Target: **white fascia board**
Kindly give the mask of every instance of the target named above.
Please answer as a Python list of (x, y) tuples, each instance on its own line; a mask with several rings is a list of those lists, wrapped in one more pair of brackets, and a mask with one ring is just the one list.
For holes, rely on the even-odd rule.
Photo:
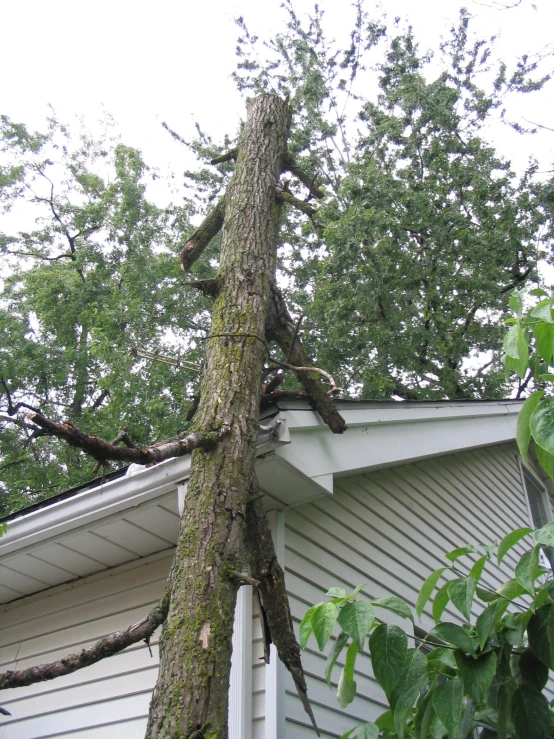
[[(471, 413), (434, 412), (431, 416), (425, 408), (405, 419), (400, 410), (390, 412), (368, 409), (360, 413), (364, 422), (349, 423), (349, 429), (342, 435), (333, 435), (324, 425), (317, 429), (309, 424), (294, 425), (297, 419), (289, 419), (289, 412), (285, 413), (288, 426), (291, 431), (292, 443), (276, 450), (276, 454), (311, 479), (326, 475), (353, 475), (396, 464), (404, 464), (431, 457), (514, 440), (518, 406), (514, 405), (488, 407), (488, 412), (475, 413), (479, 408), (471, 407)], [(296, 415), (308, 416), (310, 412), (303, 412)]]
[[(337, 406), (348, 427), (390, 423), (415, 423), (426, 420), (433, 421), (468, 418), (480, 418), (492, 416), (517, 415), (524, 401), (500, 401), (467, 402), (459, 401), (435, 403), (429, 402), (412, 403), (399, 401), (395, 403), (342, 405), (337, 401)], [(287, 426), (290, 430), (320, 428), (326, 428), (326, 424), (316, 412), (307, 405), (305, 408), (283, 408), (280, 413), (286, 420)]]

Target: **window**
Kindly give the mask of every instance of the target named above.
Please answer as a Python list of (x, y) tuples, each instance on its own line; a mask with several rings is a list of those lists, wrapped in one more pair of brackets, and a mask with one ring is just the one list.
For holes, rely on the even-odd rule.
[[(548, 494), (544, 487), (522, 466), (522, 474), (529, 507), (532, 524), (535, 529), (541, 528), (552, 520), (552, 511)], [(541, 564), (546, 567), (554, 571), (554, 549), (548, 548), (547, 554), (541, 553)]]

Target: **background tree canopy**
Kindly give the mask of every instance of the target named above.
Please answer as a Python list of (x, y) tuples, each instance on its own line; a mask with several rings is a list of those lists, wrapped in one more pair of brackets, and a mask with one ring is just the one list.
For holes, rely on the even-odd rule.
[[(531, 94), (549, 81), (539, 70), (540, 60), (521, 59), (512, 70), (494, 59), (489, 43), (473, 38), (467, 13), (433, 56), (420, 50), (411, 32), (369, 17), (358, 3), (349, 48), (339, 48), (327, 39), (320, 10), (304, 24), (288, 2), (285, 31), (264, 45), (239, 21), (237, 87), (248, 97), (269, 89), (289, 96), (294, 113), (290, 152), (324, 187), (326, 198), (310, 222), (293, 208), (285, 213), (281, 254), (281, 281), (297, 311), (306, 313), (303, 336), (317, 364), (331, 371), (348, 393), (369, 398), (495, 398), (511, 392), (499, 361), (510, 292), (528, 281), (538, 282), (537, 261), (551, 259), (553, 186), (532, 161), (520, 177), (484, 137), (489, 118), (502, 116), (507, 93)], [(186, 194), (178, 203), (162, 206), (152, 201), (149, 184), (160, 175), (147, 167), (139, 152), (111, 138), (110, 129), (97, 141), (84, 131), (75, 133), (52, 118), (42, 134), (2, 116), (0, 197), (5, 213), (0, 242), (4, 265), (0, 315), (0, 458), (2, 505), (7, 512), (89, 479), (91, 465), (77, 453), (46, 437), (30, 439), (24, 417), (30, 406), (57, 420), (68, 419), (88, 431), (110, 439), (125, 424), (136, 444), (152, 442), (186, 429), (186, 415), (202, 359), (203, 337), (209, 328), (206, 298), (184, 284), (176, 256), (200, 215), (210, 209), (227, 181), (227, 164), (185, 172)], [(199, 130), (197, 139), (186, 145), (206, 163), (234, 141), (215, 144)], [(194, 266), (196, 280), (215, 275), (214, 246)]]

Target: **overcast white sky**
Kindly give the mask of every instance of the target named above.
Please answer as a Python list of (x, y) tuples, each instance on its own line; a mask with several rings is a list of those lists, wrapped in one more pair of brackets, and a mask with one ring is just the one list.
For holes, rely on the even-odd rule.
[[(244, 106), (229, 76), (235, 65), (234, 51), (236, 34), (233, 18), (242, 14), (250, 28), (265, 38), (279, 31), (285, 17), (278, 0), (194, 0), (96, 0), (90, 3), (83, 0), (0, 0), (2, 27), (0, 42), (0, 112), (38, 127), (46, 114), (46, 104), (51, 103), (65, 121), (75, 114), (83, 115), (92, 130), (104, 107), (114, 115), (126, 143), (142, 148), (148, 161), (165, 169), (171, 159), (176, 171), (182, 169), (178, 160), (183, 154), (182, 148), (172, 144), (159, 123), (164, 120), (185, 135), (190, 135), (194, 118), (211, 134), (234, 133)], [(500, 33), (499, 52), (507, 59), (524, 52), (535, 53), (554, 40), (554, 0), (522, 0), (521, 7), (500, 13), (470, 0), (466, 0), (467, 8), (478, 17), (476, 25), (484, 35)], [(381, 5), (392, 20), (396, 15), (411, 22), (423, 47), (436, 47), (440, 36), (447, 33), (462, 0), (385, 0)], [(554, 161), (554, 133), (546, 133), (524, 145), (521, 139), (500, 132), (501, 148), (508, 156), (536, 153), (545, 163)], [(519, 114), (554, 128), (554, 83), (549, 89), (520, 102)], [(347, 18), (352, 18), (349, 0), (321, 0), (333, 35), (348, 33)], [(294, 0), (299, 13), (314, 5), (306, 0)], [(377, 8), (377, 3), (367, 0), (367, 9)]]

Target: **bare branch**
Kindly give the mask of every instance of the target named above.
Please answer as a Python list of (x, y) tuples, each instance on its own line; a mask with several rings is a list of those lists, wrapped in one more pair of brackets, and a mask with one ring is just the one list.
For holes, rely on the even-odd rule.
[(313, 196), (319, 199), (324, 198), (325, 194), (314, 182), (314, 178), (309, 175), (296, 164), (293, 159), (289, 157), (285, 162), (284, 171), (289, 171), (299, 179), (309, 190), (309, 197)]
[(312, 221), (316, 213), (316, 209), (308, 203), (297, 198), (291, 193), (283, 188), (282, 186), (277, 186), (278, 199), (288, 204), (307, 215)]
[(333, 433), (343, 433), (347, 428), (344, 420), (334, 405), (325, 387), (313, 374), (324, 374), (318, 368), (314, 368), (297, 335), (296, 327), (288, 311), (281, 293), (274, 285), (272, 295), (272, 301), (266, 329), (269, 338), (275, 340), (286, 357), (290, 357), (292, 364), (288, 367), (296, 371), (298, 379), (308, 396), (312, 404)]
[(40, 413), (31, 413), (28, 417), (47, 434), (64, 440), (71, 446), (81, 449), (99, 462), (115, 461), (130, 462), (143, 465), (157, 463), (170, 458), (182, 456), (190, 453), (196, 448), (209, 449), (214, 448), (227, 432), (225, 428), (220, 432), (192, 433), (180, 439), (165, 441), (155, 445), (143, 448), (124, 448), (115, 446), (97, 436), (85, 434), (68, 421), (59, 424), (48, 419)]
[(211, 160), (210, 163), (212, 165), (217, 165), (232, 160), (236, 160), (238, 153), (238, 147), (235, 147), (227, 152)]
[(49, 680), (72, 673), (119, 652), (133, 644), (144, 640), (148, 644), (153, 633), (166, 619), (169, 606), (169, 597), (167, 593), (160, 603), (156, 605), (144, 619), (122, 631), (118, 631), (98, 641), (91, 647), (51, 663), (40, 665), (17, 671), (8, 671), (0, 675), (0, 690), (22, 687)]
[[(299, 697), (309, 717), (318, 736), (320, 735), (307, 695), (307, 688), (300, 655), (300, 649), (295, 636), (285, 585), (284, 573), (278, 562), (267, 520), (260, 497), (258, 483), (254, 476), (250, 489), (250, 496), (246, 511), (246, 546), (252, 578), (259, 582), (256, 588), (264, 632), (268, 643), (274, 643), (277, 648), (280, 658), (292, 675)], [(267, 657), (265, 661), (269, 661), (268, 644), (266, 644)]]
[(225, 200), (223, 196), (218, 202), (214, 209), (210, 212), (201, 225), (186, 242), (181, 251), (180, 256), (182, 269), (186, 272), (199, 257), (210, 242), (219, 232), (222, 229), (225, 212)]

